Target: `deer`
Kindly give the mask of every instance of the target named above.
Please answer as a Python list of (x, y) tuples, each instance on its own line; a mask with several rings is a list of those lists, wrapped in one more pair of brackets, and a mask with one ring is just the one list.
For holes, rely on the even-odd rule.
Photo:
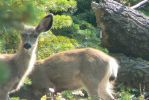
[(90, 100), (98, 100), (96, 99), (103, 100), (112, 100), (114, 99), (112, 86), (113, 88), (113, 81), (116, 79), (119, 67), (119, 65), (116, 59), (99, 50), (92, 48), (82, 48), (78, 49), (70, 50), (54, 54), (47, 58), (40, 60), (37, 61), (34, 68), (33, 72), (31, 73), (29, 77), (32, 81), (32, 85), (26, 86), (27, 90), (26, 97), (24, 96), (25, 92), (22, 94), (18, 92), (18, 95), (22, 96), (24, 98), (29, 98), (26, 100), (40, 100), (41, 97), (49, 92), (49, 88), (53, 88), (55, 92), (55, 93), (60, 92), (66, 90), (73, 90), (78, 89), (82, 87), (86, 88), (89, 94), (92, 99)]
[(0, 54), (0, 66), (1, 68), (4, 67), (9, 71), (8, 76), (5, 80), (4, 82), (0, 82), (0, 100), (8, 100), (9, 98), (9, 93), (19, 90), (23, 84), (24, 81), (26, 77), (30, 74), (34, 67), (34, 63), (36, 62), (36, 51), (38, 43), (38, 38), (40, 34), (40, 33), (48, 31), (52, 26), (53, 20), (53, 16), (52, 14), (48, 14), (48, 15), (44, 17), (36, 27), (24, 25), (25, 24), (21, 24), (20, 29), (22, 31), (20, 34), (20, 44), (18, 49), (16, 53), (12, 54)]

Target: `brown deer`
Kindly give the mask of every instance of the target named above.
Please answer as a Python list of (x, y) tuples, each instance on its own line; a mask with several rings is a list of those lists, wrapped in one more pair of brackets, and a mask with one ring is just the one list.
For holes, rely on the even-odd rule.
[[(0, 66), (1, 68), (4, 67), (9, 71), (8, 77), (4, 82), (0, 82), (0, 100), (8, 100), (8, 95), (11, 90), (12, 92), (12, 90), (17, 83), (18, 83), (16, 90), (18, 90), (21, 86), (23, 83), (25, 79), (29, 74), (32, 70), (34, 65), (34, 63), (36, 59), (36, 50), (38, 42), (38, 37), (41, 32), (43, 32), (47, 31), (51, 28), (52, 24), (53, 18), (52, 14), (48, 14), (50, 15), (45, 16), (41, 21), (37, 27), (30, 27), (24, 26), (22, 27), (23, 31), (21, 34), (21, 42), (19, 48), (19, 50), (14, 54), (0, 54)], [(13, 91), (15, 91), (14, 89)]]
[(63, 52), (55, 54), (46, 59), (37, 61), (36, 65), (35, 63), (35, 68), (30, 77), (32, 81), (32, 85), (28, 87), (29, 91), (25, 94), (29, 95), (27, 96), (28, 100), (40, 100), (40, 97), (49, 92), (49, 88), (54, 88), (56, 93), (65, 90), (72, 90), (77, 89), (83, 86), (85, 86), (93, 100), (98, 100), (94, 98), (97, 98), (101, 100), (111, 100), (115, 98), (112, 95), (112, 82), (117, 76), (118, 68), (119, 66), (116, 60), (112, 57), (106, 54), (101, 51), (91, 48), (85, 48), (83, 49), (77, 49)]

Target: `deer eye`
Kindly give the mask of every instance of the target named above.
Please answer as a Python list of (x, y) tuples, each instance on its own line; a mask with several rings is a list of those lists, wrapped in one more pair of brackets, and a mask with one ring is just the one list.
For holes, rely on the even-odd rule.
[(24, 33), (20, 34), (23, 36), (21, 37), (26, 37), (28, 35)]
[(38, 37), (38, 34), (34, 34), (33, 37), (36, 38)]

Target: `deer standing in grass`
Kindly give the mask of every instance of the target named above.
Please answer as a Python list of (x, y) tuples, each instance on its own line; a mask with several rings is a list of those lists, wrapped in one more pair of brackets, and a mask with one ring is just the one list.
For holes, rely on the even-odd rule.
[(40, 97), (49, 92), (49, 88), (54, 88), (56, 92), (60, 92), (64, 90), (72, 90), (77, 89), (83, 86), (85, 86), (93, 100), (97, 100), (97, 98), (100, 100), (113, 100), (114, 98), (112, 95), (112, 83), (110, 82), (114, 81), (117, 76), (118, 68), (119, 66), (116, 60), (112, 57), (106, 54), (101, 51), (91, 48), (86, 48), (82, 49), (77, 49), (63, 52), (55, 54), (43, 60), (39, 60), (35, 65), (35, 70), (31, 73), (30, 77), (32, 81), (32, 86), (31, 84), (28, 88), (27, 96), (28, 100), (40, 100)]
[[(8, 95), (11, 90), (12, 92), (12, 90), (17, 83), (18, 83), (16, 90), (18, 90), (21, 86), (23, 83), (25, 79), (29, 74), (32, 70), (34, 65), (34, 63), (36, 59), (36, 50), (38, 42), (38, 37), (41, 32), (43, 32), (48, 31), (51, 27), (53, 19), (53, 18), (52, 14), (48, 14), (50, 15), (45, 16), (41, 21), (37, 27), (22, 27), (23, 31), (21, 34), (21, 41), (19, 49), (16, 54), (0, 54), (0, 68), (5, 67), (9, 73), (7, 78), (4, 82), (0, 82), (0, 100), (8, 100)], [(14, 89), (13, 91), (15, 91)]]

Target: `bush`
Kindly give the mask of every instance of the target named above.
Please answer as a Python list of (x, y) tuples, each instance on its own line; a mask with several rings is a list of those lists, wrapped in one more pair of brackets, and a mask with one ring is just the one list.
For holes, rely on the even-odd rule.
[(51, 55), (52, 54), (62, 51), (68, 50), (74, 48), (79, 45), (77, 41), (74, 39), (69, 39), (68, 37), (60, 36), (56, 36), (53, 34), (49, 32), (49, 33), (41, 35), (39, 39), (39, 43), (38, 48), (39, 46), (38, 53), (38, 59), (42, 59)]

